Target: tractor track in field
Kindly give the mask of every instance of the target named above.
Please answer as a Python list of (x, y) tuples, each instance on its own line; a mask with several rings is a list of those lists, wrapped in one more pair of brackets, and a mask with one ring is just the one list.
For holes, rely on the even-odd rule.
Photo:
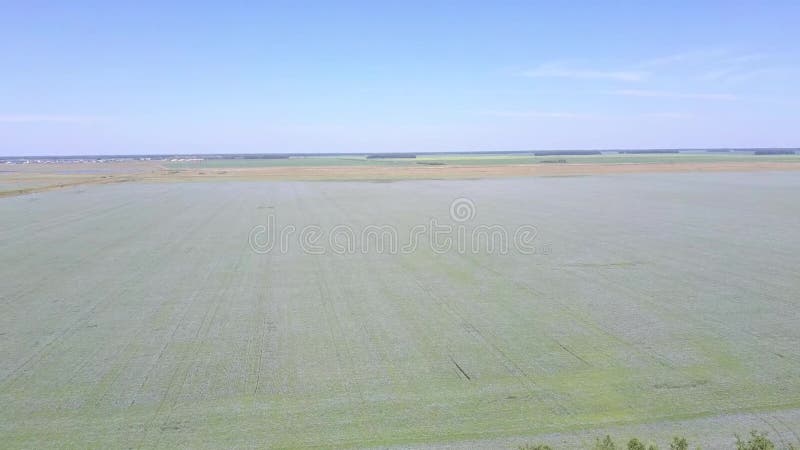
[[(460, 324), (466, 324), (468, 328), (475, 331), (471, 334), (476, 338), (496, 356), (509, 374), (517, 380), (520, 380), (522, 388), (528, 392), (528, 394), (535, 398), (542, 398), (542, 393), (547, 392), (539, 388), (538, 383), (515, 361), (504, 351), (452, 305), (434, 292), (430, 286), (425, 285), (406, 263), (402, 261), (398, 265), (408, 275), (410, 279), (414, 280), (414, 284), (449, 315), (456, 318)], [(564, 414), (571, 414), (569, 410), (565, 407), (552, 395), (549, 399), (553, 404), (557, 408)], [(462, 374), (466, 374), (461, 367), (457, 365)]]
[[(693, 314), (688, 308), (678, 303), (658, 301), (648, 290), (636, 290), (628, 288), (623, 284), (610, 282), (598, 274), (588, 274), (571, 269), (564, 269), (573, 276), (584, 280), (588, 283), (603, 285), (608, 289), (612, 288), (627, 291), (634, 298), (638, 298), (657, 310), (676, 318), (694, 323), (697, 329), (711, 330), (716, 329), (722, 331), (710, 332), (713, 339), (727, 339), (726, 334), (754, 338), (747, 341), (751, 347), (774, 353), (774, 347), (764, 342), (762, 336), (748, 331), (730, 327), (726, 322), (706, 315)], [(800, 362), (800, 357), (794, 352), (783, 349), (781, 358), (784, 358), (786, 353), (790, 356), (789, 360), (796, 365)], [(662, 281), (669, 283), (669, 279), (659, 275), (659, 271), (651, 271), (652, 276), (659, 277)], [(673, 264), (680, 266), (680, 261), (672, 259)], [(705, 277), (708, 283), (712, 281), (709, 277)], [(703, 277), (695, 272), (694, 276)], [(708, 327), (711, 323), (715, 327)]]
[[(712, 316), (692, 314), (691, 310), (682, 305), (670, 302), (666, 303), (658, 301), (647, 290), (640, 292), (636, 292), (636, 297), (644, 299), (648, 304), (657, 309), (672, 315), (675, 317), (679, 316), (685, 320), (689, 320), (701, 326), (699, 328), (711, 329), (707, 324), (712, 324), (722, 329), (726, 334), (754, 337), (755, 341), (752, 345), (762, 346), (765, 351), (774, 352), (774, 341), (767, 344), (763, 342), (763, 336), (750, 331), (731, 327), (723, 320), (716, 319)], [(746, 279), (747, 274), (729, 271), (716, 266), (718, 271), (729, 276), (725, 279), (733, 280)], [(790, 355), (790, 360), (797, 365), (800, 365), (800, 353), (784, 348), (782, 348), (780, 357), (784, 358), (786, 354)], [(685, 265), (685, 261), (677, 258), (665, 255), (660, 255), (661, 260), (666, 262), (674, 267), (681, 267)], [(672, 279), (662, 274), (668, 271), (652, 270), (649, 275), (660, 279), (664, 283), (668, 285)], [(702, 272), (694, 271), (691, 276), (703, 279), (704, 284), (713, 285), (715, 280)], [(616, 247), (625, 249), (630, 253), (635, 253), (638, 249), (629, 243), (615, 242)], [(739, 286), (736, 288), (753, 296), (764, 296), (765, 294), (748, 287)], [(770, 300), (789, 305), (791, 304), (791, 300), (778, 298), (772, 295), (767, 295)], [(590, 275), (577, 272), (573, 269), (567, 269), (575, 276), (588, 280)], [(607, 281), (595, 274), (594, 282), (611, 286)], [(720, 332), (713, 336), (718, 339), (724, 338)], [(712, 256), (708, 251), (700, 252), (706, 257)]]
[[(169, 379), (166, 389), (152, 415), (145, 425), (141, 440), (137, 447), (140, 448), (145, 445), (150, 434), (157, 424), (157, 422), (166, 423), (171, 416), (171, 412), (180, 400), (180, 393), (188, 378), (191, 369), (198, 361), (193, 357), (198, 354), (195, 353), (191, 355), (186, 355), (178, 360), (178, 366), (172, 373)], [(194, 336), (194, 346), (198, 351), (202, 350), (202, 345), (212, 324), (217, 312), (219, 305), (221, 296), (217, 295), (217, 300), (211, 308), (206, 310), (205, 314)], [(156, 448), (164, 432), (156, 434), (156, 442), (152, 445)]]
[[(270, 301), (269, 289), (271, 284), (272, 273), (270, 265), (272, 258), (270, 253), (266, 255), (259, 255), (262, 257), (267, 257), (266, 262), (265, 278), (266, 292), (259, 290), (256, 296), (256, 303), (252, 315), (253, 324), (251, 326), (253, 331), (249, 340), (245, 353), (248, 360), (246, 370), (247, 370), (245, 380), (246, 392), (251, 394), (253, 398), (257, 395), (261, 384), (262, 369), (267, 342), (271, 341), (269, 338), (272, 333), (273, 322), (267, 318), (271, 316), (265, 310), (265, 304)], [(255, 353), (255, 363), (250, 362), (251, 353)], [(250, 389), (249, 379), (254, 379), (252, 383), (252, 389)], [(250, 349), (255, 345), (255, 350)]]
[[(467, 334), (470, 335), (495, 355), (508, 373), (516, 380), (520, 380), (522, 388), (527, 391), (529, 395), (535, 398), (542, 398), (540, 390), (537, 384), (529, 374), (500, 347), (490, 339), (452, 304), (440, 296), (434, 293), (433, 288), (423, 283), (402, 256), (396, 255), (394, 257), (398, 261), (395, 265), (403, 272), (407, 274), (408, 279), (413, 280), (413, 284), (443, 309), (448, 316), (456, 318), (457, 322), (466, 327)], [(447, 355), (450, 360), (456, 367), (460, 375), (462, 375), (468, 380), (472, 379), (463, 368), (454, 359), (450, 350)], [(550, 398), (556, 408), (568, 415), (572, 413), (554, 397)], [(336, 199), (328, 199), (333, 203)], [(342, 210), (341, 205), (337, 209)], [(353, 216), (349, 213), (348, 218)]]
[[(391, 356), (384, 351), (379, 350), (374, 332), (372, 330), (376, 327), (371, 327), (366, 323), (362, 323), (362, 329), (364, 334), (376, 351), (381, 352), (381, 361), (386, 363), (385, 371), (390, 378), (397, 384), (401, 384), (405, 381), (397, 372), (394, 360)], [(327, 195), (324, 191), (320, 194), (325, 200), (327, 204), (333, 205), (335, 210), (339, 213), (340, 223), (344, 223), (349, 219), (354, 218), (352, 211), (348, 211), (335, 196)], [(380, 289), (384, 289), (387, 296), (390, 296), (390, 290), (386, 289), (387, 283), (379, 283)], [(371, 262), (370, 255), (362, 255), (366, 261)]]
[(593, 365), (587, 361), (572, 350), (562, 343), (556, 339), (554, 339), (555, 341), (559, 346), (561, 348), (568, 353), (583, 363), (587, 366), (591, 367)]
[[(789, 431), (789, 432), (794, 438), (794, 442), (792, 443), (800, 445), (800, 437), (797, 433), (794, 428), (791, 427), (787, 424), (781, 418), (776, 415), (772, 414), (774, 415), (769, 416), (774, 420), (780, 424)], [(788, 449), (788, 444), (787, 447)]]
[[(94, 313), (102, 304), (107, 303), (112, 296), (108, 296), (105, 301), (101, 301), (75, 321), (72, 326), (66, 329), (40, 350), (37, 361), (44, 359), (53, 352), (58, 343), (63, 341), (78, 331), (84, 328), (83, 326)], [(130, 342), (118, 353), (127, 356), (123, 364), (114, 369), (110, 379), (105, 380), (97, 386), (105, 386), (106, 390), (121, 373), (123, 368), (132, 357), (132, 342)], [(88, 357), (71, 371), (70, 380), (79, 374), (82, 369), (89, 363), (91, 357)], [(102, 399), (103, 395), (96, 393), (83, 401), (84, 405), (98, 404)], [(34, 363), (35, 353), (19, 367), (17, 368), (17, 372), (26, 366)], [(163, 254), (167, 254), (171, 250), (169, 245), (158, 250)], [(110, 248), (123, 240), (123, 238), (106, 245), (104, 248)], [(128, 280), (136, 279), (142, 271), (132, 273)], [(140, 229), (133, 230), (134, 234), (138, 230), (148, 228), (152, 224), (144, 224)], [(100, 348), (93, 350), (92, 355), (96, 355), (100, 353)], [(12, 374), (6, 379), (11, 379), (14, 375)], [(123, 283), (123, 285), (130, 286), (130, 283)], [(118, 296), (124, 295), (124, 292)]]
[[(451, 304), (433, 292), (432, 288), (422, 283), (418, 277), (414, 276), (407, 264), (403, 263), (402, 260), (397, 264), (405, 273), (409, 274), (409, 279), (414, 280), (414, 284), (432, 300), (443, 308), (448, 315), (457, 319), (457, 322), (473, 332), (467, 332), (467, 334), (476, 335), (479, 341), (486, 346), (499, 358), (507, 372), (514, 377), (528, 379), (530, 378), (520, 366), (510, 358), (504, 351), (491, 341), (473, 324)], [(467, 380), (472, 380), (462, 366), (457, 363), (450, 353), (448, 357), (458, 370)], [(343, 208), (332, 198), (325, 198), (331, 203), (337, 205), (337, 209), (341, 211)], [(351, 213), (346, 216), (352, 217)]]
[[(362, 390), (354, 388), (352, 377), (354, 371), (354, 358), (336, 309), (332, 301), (331, 289), (321, 262), (322, 255), (308, 254), (304, 256), (311, 260), (315, 272), (322, 310), (330, 320), (326, 321), (328, 325), (329, 333), (336, 352), (340, 378), (343, 387), (350, 397), (361, 403), (362, 406), (366, 405), (366, 399)], [(295, 189), (294, 194), (295, 203), (302, 211), (311, 211), (312, 220), (318, 219), (314, 207), (308, 207)], [(344, 341), (341, 349), (337, 335)], [(343, 370), (347, 372), (343, 377)]]
[[(246, 397), (245, 403), (251, 408), (255, 408), (255, 401), (262, 387), (265, 363), (274, 361), (278, 350), (277, 340), (279, 336), (277, 318), (277, 313), (274, 309), (273, 295), (272, 291), (274, 262), (273, 254), (269, 252), (262, 254), (248, 252), (248, 264), (254, 265), (259, 270), (246, 270), (239, 284), (242, 291), (236, 296), (247, 296), (247, 286), (254, 290), (253, 303), (248, 326), (250, 330), (244, 350), (243, 364), (244, 368), (243, 392)], [(250, 210), (248, 215), (243, 215), (243, 219), (247, 225), (267, 223), (264, 216), (263, 198), (260, 205)]]
[[(200, 291), (195, 288), (189, 296), (187, 301), (183, 302), (183, 311), (178, 321), (172, 329), (168, 339), (164, 341), (144, 376), (142, 381), (132, 397), (129, 407), (134, 405), (136, 398), (142, 391), (148, 382), (153, 371), (162, 359), (166, 351), (175, 341), (175, 336), (184, 323), (197, 299), (200, 295)], [(197, 223), (194, 229), (187, 235), (195, 232), (212, 221), (215, 218), (221, 214), (221, 210), (218, 210), (203, 223)], [(210, 265), (206, 267), (204, 280), (218, 269), (220, 263), (218, 260), (215, 265)], [(202, 241), (204, 244), (210, 242), (210, 235), (206, 235)]]
[(777, 429), (771, 421), (766, 418), (769, 417), (765, 414), (756, 414), (756, 417), (770, 428), (777, 436), (781, 444), (781, 448), (789, 448), (788, 444), (784, 438), (783, 434)]
[[(94, 247), (91, 252), (76, 259), (71, 263), (74, 266), (82, 265), (84, 262), (102, 259), (102, 255), (109, 249), (117, 246), (121, 243), (130, 240), (131, 236), (136, 234), (143, 230), (145, 230), (157, 223), (158, 219), (153, 219), (152, 221), (142, 225), (134, 230), (130, 230), (125, 234), (116, 239), (99, 246)], [(39, 289), (46, 285), (50, 278), (44, 275), (44, 278), (38, 283), (18, 291), (12, 292), (8, 297), (19, 297), (29, 295)], [(131, 201), (126, 204), (132, 204), (135, 202)]]
[[(583, 324), (587, 329), (591, 329), (605, 336), (611, 340), (627, 346), (646, 358), (653, 359), (654, 355), (650, 352), (644, 352), (638, 349), (635, 345), (623, 340), (610, 331), (605, 329), (595, 322), (584, 318), (562, 302), (556, 300), (551, 296), (544, 293), (524, 283), (512, 278), (509, 278), (488, 265), (479, 263), (471, 258), (462, 258), (460, 259), (477, 266), (483, 270), (491, 273), (500, 279), (504, 279), (510, 281), (514, 286), (531, 294), (538, 298), (548, 299), (553, 301), (567, 316), (576, 321)], [(548, 338), (560, 348), (578, 361), (585, 365), (591, 366), (593, 365), (573, 351), (568, 350), (560, 341), (553, 337)], [(661, 365), (669, 365), (660, 359), (654, 360)]]
[[(81, 370), (88, 365), (92, 357), (100, 353), (102, 349), (98, 348), (93, 351), (91, 356), (87, 358), (77, 367), (72, 372), (70, 379), (71, 380), (80, 373)], [(173, 241), (165, 247), (162, 251), (165, 253), (169, 253), (171, 247), (177, 246), (177, 242)], [(126, 346), (121, 353), (126, 353), (131, 346), (133, 342), (129, 342)], [(146, 327), (143, 323), (138, 329), (137, 333), (143, 331)], [(95, 398), (95, 401), (90, 401), (86, 404), (98, 403), (100, 399)], [(122, 367), (124, 367), (128, 364), (126, 362)], [(129, 357), (126, 361), (131, 361)], [(116, 377), (113, 378), (116, 379), (119, 375), (118, 373)], [(112, 383), (115, 380), (111, 380)], [(134, 403), (131, 401), (131, 405)], [(122, 368), (118, 369), (121, 370)]]
[(470, 382), (471, 378), (461, 366), (454, 358), (452, 355), (448, 355), (450, 361), (454, 364), (457, 369), (466, 380)]
[[(572, 319), (583, 324), (588, 329), (594, 330), (600, 334), (605, 336), (609, 339), (631, 349), (644, 358), (652, 360), (662, 366), (671, 368), (672, 364), (668, 359), (652, 351), (644, 351), (634, 344), (623, 339), (596, 322), (591, 320), (576, 312), (569, 306), (562, 301), (557, 300), (554, 296), (548, 295), (524, 282), (514, 278), (510, 278), (494, 269), (490, 266), (478, 262), (469, 257), (468, 261), (486, 271), (493, 273), (496, 277), (500, 277), (507, 280), (519, 289), (526, 291), (537, 297), (547, 299), (559, 307), (566, 315)], [(556, 339), (551, 337), (552, 341), (561, 348), (562, 344)], [(580, 361), (587, 362), (573, 354)]]
[[(270, 316), (266, 312), (262, 310), (265, 302), (269, 301), (269, 297), (264, 298), (260, 294), (257, 301), (258, 303), (258, 310), (254, 315), (256, 333), (254, 333), (257, 337), (255, 344), (257, 356), (254, 368), (255, 375), (247, 374), (254, 378), (253, 387), (251, 392), (253, 396), (257, 395), (261, 386), (262, 368), (264, 363), (266, 351), (272, 353), (267, 347), (268, 342), (272, 341), (271, 337), (274, 339), (276, 328), (275, 322), (266, 318)], [(247, 354), (250, 354), (249, 348)]]
[[(140, 448), (145, 445), (150, 434), (159, 419), (163, 415), (162, 421), (170, 420), (171, 412), (180, 399), (180, 391), (185, 384), (192, 366), (197, 363), (196, 354), (191, 354), (178, 360), (178, 366), (172, 373), (167, 384), (165, 391), (149, 420), (145, 423), (141, 438), (136, 447)], [(223, 293), (231, 287), (231, 280), (235, 273), (235, 269), (242, 261), (241, 255), (232, 269), (224, 272), (225, 278), (222, 291), (214, 295), (215, 301), (206, 311), (194, 335), (193, 344), (201, 351), (207, 338), (207, 334), (211, 327), (224, 297)], [(223, 211), (232, 206), (236, 202), (231, 202), (220, 208), (206, 220), (205, 224), (209, 223), (215, 218), (221, 215)], [(157, 447), (163, 432), (157, 434), (153, 447)], [(222, 261), (218, 260), (216, 265), (221, 267)], [(181, 320), (187, 316), (184, 315)], [(176, 326), (175, 330), (180, 328)]]
[[(67, 327), (56, 333), (42, 346), (31, 354), (7, 374), (0, 382), (0, 390), (4, 389), (24, 368), (45, 357), (57, 344), (73, 334), (78, 330), (82, 328), (89, 318), (102, 306), (112, 301), (113, 297), (109, 296), (104, 296), (95, 302)], [(123, 292), (130, 289), (131, 282), (136, 279), (140, 278), (142, 273), (148, 268), (142, 265), (135, 271), (130, 271), (124, 282), (119, 284), (127, 287), (123, 289)], [(93, 255), (98, 254), (107, 248), (110, 248), (128, 239), (131, 234), (137, 231), (133, 230), (129, 234), (109, 243), (103, 247), (95, 250), (91, 255), (82, 258), (82, 260), (89, 260)], [(145, 229), (152, 225), (155, 221), (143, 225), (138, 229)], [(93, 289), (102, 284), (105, 280), (98, 280)], [(161, 247), (160, 252), (167, 255), (167, 249)], [(32, 286), (28, 291), (33, 291), (38, 286)], [(21, 296), (29, 293), (17, 294), (13, 296)]]
[[(199, 293), (196, 289), (184, 303), (184, 312), (175, 328), (171, 331), (170, 339), (164, 342), (154, 360), (149, 366), (142, 381), (131, 398), (128, 407), (134, 406), (136, 398), (140, 393), (149, 379), (153, 369), (157, 366), (167, 348), (174, 340), (174, 336), (197, 298)], [(132, 349), (135, 341), (130, 339), (121, 354), (127, 355), (124, 361), (118, 364), (118, 368), (112, 379), (105, 385), (107, 391), (121, 374), (123, 369), (128, 366), (133, 356)], [(196, 222), (192, 224), (192, 228), (184, 230), (183, 237), (191, 236), (214, 219), (219, 214), (219, 210), (204, 222)], [(165, 247), (165, 254), (173, 253), (176, 248), (180, 247), (181, 241), (173, 240)], [(134, 335), (140, 335), (147, 327), (147, 321), (142, 321), (141, 326), (135, 331)], [(101, 403), (107, 392), (103, 392), (97, 402)], [(202, 242), (208, 242), (210, 238), (207, 235)], [(213, 269), (209, 268), (207, 274), (213, 273)]]
[[(766, 297), (770, 300), (791, 307), (794, 303), (791, 299), (783, 298), (765, 292), (761, 289), (750, 286), (744, 286), (739, 283), (736, 288), (749, 296), (760, 297)], [(726, 275), (725, 280), (747, 280), (750, 273), (732, 270), (723, 264), (714, 264), (715, 272)], [(720, 258), (713, 252), (706, 249), (711, 247), (704, 240), (704, 245), (693, 247), (693, 259), (700, 259), (706, 261)], [(658, 254), (659, 261), (677, 268), (686, 266), (686, 260), (667, 253)], [(720, 321), (704, 316), (701, 320), (721, 326), (728, 332), (737, 333), (745, 333), (757, 338), (762, 337), (749, 331), (729, 328), (724, 321)], [(615, 241), (614, 246), (617, 250), (624, 249), (630, 254), (635, 254), (640, 250), (638, 246), (627, 241)], [(688, 275), (702, 280), (704, 284), (713, 285), (717, 280), (708, 276), (703, 271), (691, 271)], [(668, 285), (671, 279), (663, 274), (669, 272), (665, 270), (652, 270), (649, 275), (659, 278)], [(671, 242), (662, 236), (655, 234), (647, 237), (649, 241), (657, 241), (668, 246)], [(664, 226), (674, 228), (678, 225), (686, 228), (686, 223), (672, 222), (663, 224)], [(683, 307), (670, 304), (688, 315), (685, 317), (693, 317), (689, 310)], [(800, 352), (787, 351), (796, 358), (800, 358)], [(693, 229), (697, 230), (701, 227), (694, 225)], [(652, 297), (648, 292), (648, 296)]]
[[(169, 339), (165, 340), (159, 349), (153, 361), (149, 366), (138, 388), (134, 393), (128, 406), (133, 406), (136, 402), (136, 398), (142, 391), (150, 378), (152, 371), (156, 368), (163, 357), (167, 349), (174, 341), (175, 335), (182, 326), (192, 307), (195, 303), (201, 292), (196, 289), (188, 296), (188, 300), (183, 302), (183, 312), (169, 335)], [(207, 225), (222, 214), (222, 209), (220, 208), (209, 215), (204, 222), (194, 222), (192, 228), (184, 231), (184, 237), (194, 234), (203, 227)], [(204, 279), (206, 279), (210, 274), (214, 273), (219, 265), (219, 260), (217, 264), (206, 267)], [(211, 236), (206, 234), (201, 241), (201, 246), (211, 241)], [(176, 240), (170, 243), (177, 247), (180, 242)], [(195, 260), (195, 264), (199, 264), (198, 260)]]
[[(89, 220), (94, 220), (101, 218), (133, 204), (141, 203), (143, 197), (139, 197), (125, 202), (121, 202), (113, 206), (101, 205), (91, 205), (80, 210), (69, 209), (55, 216), (48, 217), (45, 221), (29, 222), (13, 228), (6, 228), (0, 232), (0, 244), (5, 240), (13, 240), (17, 242), (21, 239), (34, 239), (36, 234), (48, 231), (55, 228), (59, 228)], [(147, 197), (148, 199), (159, 198), (169, 191), (166, 189), (162, 189), (157, 192), (151, 192)]]
[(189, 297), (187, 301), (182, 304), (184, 311), (177, 323), (172, 329), (168, 339), (164, 341), (146, 372), (141, 382), (134, 392), (128, 405), (128, 407), (132, 407), (136, 403), (136, 399), (144, 389), (151, 376), (153, 370), (161, 361), (167, 349), (173, 342), (176, 334), (184, 322), (189, 313), (191, 307), (195, 304), (196, 300), (199, 295), (199, 291), (195, 290)]

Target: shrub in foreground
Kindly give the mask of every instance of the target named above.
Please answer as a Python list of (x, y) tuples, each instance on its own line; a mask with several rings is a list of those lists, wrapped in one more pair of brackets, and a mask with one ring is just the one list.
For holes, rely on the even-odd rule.
[[(736, 437), (735, 450), (798, 450), (791, 443), (784, 447), (776, 447), (774, 443), (768, 438), (766, 432), (761, 432), (751, 431), (748, 439), (744, 440), (738, 435)], [(597, 437), (593, 450), (617, 450), (617, 447), (610, 435), (606, 435), (603, 439)], [(648, 447), (637, 438), (631, 438), (626, 445), (627, 450), (658, 450), (658, 446), (651, 444)], [(689, 445), (686, 437), (676, 437), (669, 443), (670, 450), (689, 450)], [(521, 450), (553, 450), (549, 445), (535, 445), (527, 444), (518, 448)]]
[(672, 442), (670, 444), (670, 450), (688, 450), (688, 444), (687, 440), (683, 437), (674, 437)]
[(603, 439), (597, 438), (595, 446), (595, 450), (616, 450), (616, 447), (612, 439), (608, 434)]
[(554, 450), (550, 447), (551, 446), (539, 444), (541, 445), (533, 445), (527, 444), (522, 446), (521, 447), (520, 445), (519, 450)]
[(766, 437), (766, 432), (758, 433), (755, 431), (751, 431), (750, 437), (747, 441), (743, 441), (740, 436), (736, 435), (736, 450), (774, 450), (775, 448), (774, 444)]
[(657, 446), (652, 444), (646, 447), (645, 444), (636, 438), (632, 438), (627, 445), (627, 450), (658, 450)]

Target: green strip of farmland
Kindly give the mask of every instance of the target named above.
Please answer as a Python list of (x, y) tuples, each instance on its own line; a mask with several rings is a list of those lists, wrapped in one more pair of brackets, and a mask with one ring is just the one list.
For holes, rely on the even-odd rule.
[(369, 159), (363, 156), (336, 156), (251, 159), (210, 159), (164, 162), (165, 167), (175, 169), (211, 169), (275, 167), (315, 167), (338, 166), (403, 166), (426, 165), (488, 165), (557, 163), (574, 164), (626, 164), (693, 163), (756, 162), (800, 162), (800, 155), (757, 155), (736, 152), (734, 153), (691, 153), (669, 154), (613, 154), (591, 155), (560, 155), (538, 156), (518, 154), (466, 154), (420, 155), (415, 158), (381, 158)]

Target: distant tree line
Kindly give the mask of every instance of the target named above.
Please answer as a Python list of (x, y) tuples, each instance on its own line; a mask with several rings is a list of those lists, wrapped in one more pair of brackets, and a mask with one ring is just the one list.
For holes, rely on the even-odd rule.
[(534, 156), (553, 156), (572, 155), (576, 156), (587, 155), (599, 155), (603, 153), (600, 151), (576, 150), (554, 150), (550, 151), (538, 151), (534, 152)]
[(370, 154), (365, 157), (368, 159), (391, 158), (416, 158), (416, 154), (404, 153), (381, 153), (377, 154)]
[(679, 150), (667, 149), (661, 150), (657, 149), (655, 150), (621, 150), (617, 153), (624, 154), (676, 154), (681, 152)]
[[(239, 158), (244, 159), (289, 159), (291, 155), (287, 154), (261, 154), (259, 155), (243, 155)], [(237, 157), (232, 159), (238, 159)]]
[(795, 150), (773, 149), (765, 149), (759, 150), (754, 151), (754, 155), (791, 155), (795, 154)]

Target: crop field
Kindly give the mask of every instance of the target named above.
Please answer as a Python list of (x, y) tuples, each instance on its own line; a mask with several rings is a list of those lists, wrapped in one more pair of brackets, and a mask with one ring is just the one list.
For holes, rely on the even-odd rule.
[[(351, 181), (143, 181), (85, 185), (0, 199), (0, 448), (403, 447), (449, 446), (506, 448), (544, 436), (554, 442), (590, 442), (610, 429), (645, 430), (652, 435), (680, 433), (707, 449), (730, 445), (739, 422), (768, 431), (776, 441), (800, 443), (800, 172), (670, 173), (463, 180)], [(354, 251), (336, 251), (332, 243), (310, 246), (297, 237), (311, 226), (330, 237), (337, 226), (358, 232), (372, 226), (392, 228), (402, 244), (433, 220), (454, 230), (496, 225), (511, 235), (522, 226), (535, 227), (534, 251), (492, 251), (487, 245), (467, 251), (436, 248), (428, 228), (411, 251), (379, 251), (377, 242), (357, 241)], [(258, 226), (288, 233), (268, 251)], [(469, 217), (452, 215), (456, 198), (471, 208)]]

